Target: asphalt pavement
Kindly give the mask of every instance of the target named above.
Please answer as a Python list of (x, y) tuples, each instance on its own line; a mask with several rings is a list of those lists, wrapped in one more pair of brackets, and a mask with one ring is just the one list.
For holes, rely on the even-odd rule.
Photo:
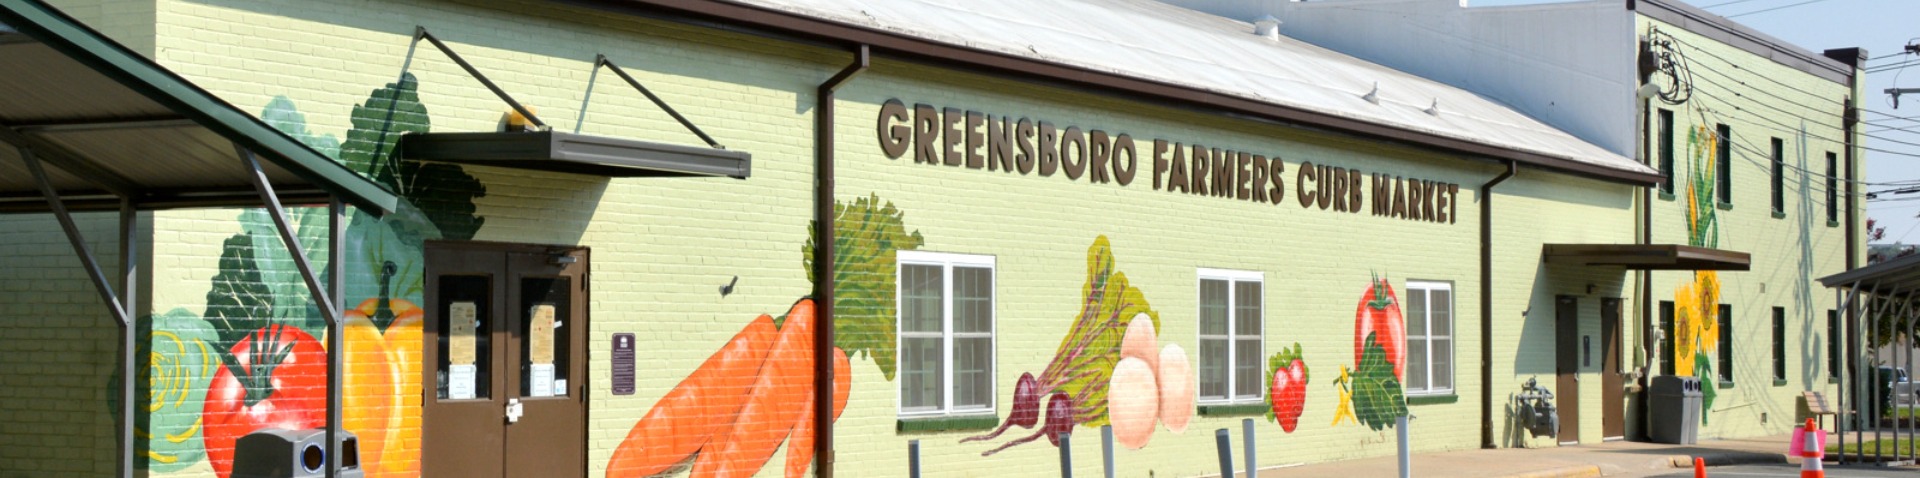
[[(1796, 478), (1800, 476), (1799, 465), (1773, 464), (1771, 465), (1746, 465), (1715, 467), (1708, 468), (1708, 478)], [(1911, 478), (1920, 475), (1914, 468), (1895, 468), (1841, 467), (1828, 466), (1825, 471), (1828, 478), (1871, 478), (1892, 477)], [(1649, 475), (1654, 478), (1690, 478), (1694, 476), (1692, 470), (1654, 475)]]

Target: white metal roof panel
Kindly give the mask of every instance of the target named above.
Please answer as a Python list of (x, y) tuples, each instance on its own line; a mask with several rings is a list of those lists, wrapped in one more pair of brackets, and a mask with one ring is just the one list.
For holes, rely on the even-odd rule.
[[(1282, 36), (1276, 40), (1254, 35), (1252, 24), (1147, 0), (970, 0), (962, 3), (933, 0), (736, 0), (740, 3), (947, 44), (1175, 85), (1507, 149), (1523, 151), (1619, 171), (1656, 175), (1657, 171), (1547, 125), (1502, 104), (1467, 91)], [(1377, 83), (1380, 89), (1378, 105), (1361, 99)], [(1438, 116), (1423, 111), (1438, 103)]]

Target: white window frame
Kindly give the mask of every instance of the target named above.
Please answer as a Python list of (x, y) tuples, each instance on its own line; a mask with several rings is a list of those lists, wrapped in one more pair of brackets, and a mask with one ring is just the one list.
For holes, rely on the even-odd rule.
[[(1228, 359), (1227, 370), (1226, 398), (1208, 398), (1196, 393), (1197, 403), (1211, 405), (1261, 403), (1265, 401), (1266, 386), (1256, 387), (1257, 395), (1249, 397), (1234, 397), (1236, 386), (1233, 360), (1238, 356), (1236, 349), (1241, 338), (1235, 329), (1238, 323), (1236, 319), (1237, 289), (1234, 285), (1240, 282), (1255, 282), (1261, 285), (1260, 307), (1261, 311), (1260, 351), (1256, 360), (1264, 374), (1266, 357), (1264, 336), (1268, 328), (1265, 317), (1269, 310), (1265, 301), (1268, 289), (1265, 285), (1263, 273), (1256, 271), (1198, 268), (1195, 283), (1196, 338), (1195, 349), (1196, 353), (1204, 349), (1199, 345), (1202, 335), (1198, 333), (1198, 322), (1204, 315), (1204, 306), (1201, 302), (1204, 280), (1228, 280), (1227, 293)], [(1195, 373), (1195, 392), (1202, 390), (1201, 374)]]
[[(921, 418), (955, 416), (994, 415), (997, 409), (998, 367), (1000, 363), (997, 354), (998, 307), (1000, 303), (998, 291), (999, 285), (995, 256), (903, 250), (896, 253), (896, 310), (895, 315), (896, 351), (904, 350), (906, 337), (902, 330), (901, 311), (905, 309), (904, 281), (899, 279), (906, 265), (938, 266), (942, 267), (942, 383), (946, 389), (940, 391), (942, 403), (939, 410), (921, 411), (907, 411), (904, 406), (900, 382), (894, 385), (896, 409), (900, 418)], [(987, 397), (993, 397), (985, 407), (956, 409), (954, 405), (953, 355), (955, 334), (953, 330), (953, 270), (955, 266), (988, 268), (992, 283), (988, 338), (993, 359), (989, 374)], [(895, 371), (904, 371), (902, 354), (895, 352)]]
[[(1452, 281), (1407, 280), (1402, 288), (1410, 297), (1416, 288), (1427, 291), (1445, 291), (1449, 299), (1447, 312), (1449, 324), (1449, 334), (1445, 336), (1449, 343), (1449, 369), (1447, 370), (1450, 386), (1446, 388), (1437, 388), (1433, 386), (1434, 379), (1433, 360), (1434, 348), (1432, 344), (1433, 331), (1432, 314), (1433, 303), (1430, 292), (1425, 301), (1428, 310), (1421, 311), (1427, 322), (1424, 330), (1428, 333), (1421, 338), (1427, 342), (1425, 349), (1427, 354), (1422, 363), (1427, 367), (1426, 376), (1429, 384), (1426, 388), (1417, 390), (1409, 388), (1404, 391), (1406, 396), (1454, 395), (1457, 388), (1456, 361), (1458, 345), (1458, 323), (1456, 309), (1457, 298)], [(1406, 341), (1411, 341), (1416, 338), (1409, 333), (1406, 337)], [(1408, 350), (1411, 344), (1402, 344), (1402, 350)], [(1408, 357), (1408, 366), (1412, 366), (1412, 357)], [(1407, 315), (1411, 315), (1411, 311), (1403, 311)]]

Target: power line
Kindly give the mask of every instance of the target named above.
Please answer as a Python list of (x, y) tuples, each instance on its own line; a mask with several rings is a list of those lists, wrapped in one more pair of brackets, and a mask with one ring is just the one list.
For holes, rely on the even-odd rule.
[(1828, 0), (1808, 0), (1808, 1), (1776, 7), (1725, 16), (1725, 18), (1731, 18), (1773, 11), (1800, 6), (1823, 2)]
[[(1678, 37), (1670, 37), (1677, 42), (1690, 47), (1691, 51), (1703, 54), (1727, 64), (1737, 70), (1744, 70), (1753, 71), (1749, 68), (1742, 67), (1740, 63), (1718, 55), (1707, 49), (1694, 45), (1687, 41)], [(1754, 72), (1753, 76), (1757, 76), (1784, 88), (1817, 98), (1829, 98), (1827, 95), (1811, 92), (1794, 85), (1785, 82), (1773, 76)]]
[(1722, 6), (1730, 5), (1748, 2), (1754, 0), (1733, 0), (1725, 2), (1701, 7), (1698, 8), (1705, 9), (1709, 9), (1716, 8)]

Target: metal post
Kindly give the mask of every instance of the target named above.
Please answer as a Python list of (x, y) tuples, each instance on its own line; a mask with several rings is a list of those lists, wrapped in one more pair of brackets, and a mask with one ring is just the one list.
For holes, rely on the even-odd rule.
[[(236, 144), (235, 149), (249, 173), (249, 178), (253, 183), (284, 244), (301, 274), (314, 300), (320, 308), (326, 323), (327, 335), (328, 376), (326, 442), (329, 457), (339, 457), (341, 414), (340, 406), (341, 378), (344, 371), (342, 364), (343, 340), (340, 323), (341, 315), (339, 305), (322, 285), (307, 257), (268, 178), (251, 151)], [(326, 476), (332, 478), (339, 477), (339, 459), (327, 459)]]
[[(75, 252), (120, 329), (120, 345), (122, 350), (119, 415), (116, 434), (118, 453), (116, 460), (117, 475), (130, 478), (134, 472), (135, 447), (133, 390), (135, 377), (134, 353), (129, 352), (136, 343), (136, 330), (128, 314), (128, 309), (119, 298), (57, 192), (52, 186), (42, 164), (31, 148), (21, 147), (18, 152), (28, 169)], [(123, 197), (123, 212), (131, 205)]]
[(1072, 478), (1072, 466), (1071, 447), (1070, 443), (1071, 433), (1061, 433), (1058, 438), (1059, 443), (1058, 445), (1060, 461), (1061, 478)]
[[(344, 314), (345, 272), (344, 250), (346, 243), (347, 210), (344, 201), (337, 195), (330, 196), (328, 220), (328, 262), (325, 267), (329, 276), (330, 297), (337, 298), (335, 313)], [(344, 391), (343, 378), (345, 369), (344, 354), (330, 353), (328, 359), (328, 386), (329, 394), (327, 415), (330, 450), (337, 451), (339, 437), (335, 436), (339, 424), (343, 423), (342, 409), (338, 395)], [(338, 460), (330, 460), (329, 472), (337, 476)], [(339, 324), (345, 321), (343, 315), (332, 316), (331, 324)], [(334, 338), (340, 334), (330, 334), (329, 339), (330, 345), (340, 345)], [(329, 326), (334, 331), (339, 331), (340, 325)], [(400, 399), (420, 399), (420, 395)]]
[[(119, 412), (122, 418), (118, 433), (122, 438), (121, 455), (118, 459), (122, 477), (132, 477), (134, 456), (137, 452), (133, 441), (137, 438), (134, 418), (138, 365), (138, 338), (137, 323), (119, 323), (121, 362), (119, 366), (121, 371)], [(122, 309), (129, 314), (137, 314), (138, 255), (137, 212), (131, 198), (122, 198), (119, 221), (121, 271), (123, 275), (122, 290)]]
[(1255, 433), (1254, 421), (1251, 418), (1242, 420), (1243, 429), (1244, 467), (1244, 474), (1245, 478), (1254, 478), (1258, 468), (1257, 465)]
[(920, 447), (920, 442), (917, 438), (909, 441), (909, 478), (920, 478), (921, 474)]
[(1104, 478), (1115, 478), (1115, 459), (1114, 438), (1111, 425), (1105, 425), (1101, 426), (1103, 458)]
[(1219, 474), (1223, 478), (1232, 478), (1234, 475), (1230, 444), (1230, 435), (1228, 429), (1223, 428), (1216, 430), (1216, 445), (1221, 473)]
[(1399, 478), (1407, 478), (1411, 477), (1411, 460), (1409, 432), (1409, 414), (1402, 414), (1397, 417), (1398, 460)]

